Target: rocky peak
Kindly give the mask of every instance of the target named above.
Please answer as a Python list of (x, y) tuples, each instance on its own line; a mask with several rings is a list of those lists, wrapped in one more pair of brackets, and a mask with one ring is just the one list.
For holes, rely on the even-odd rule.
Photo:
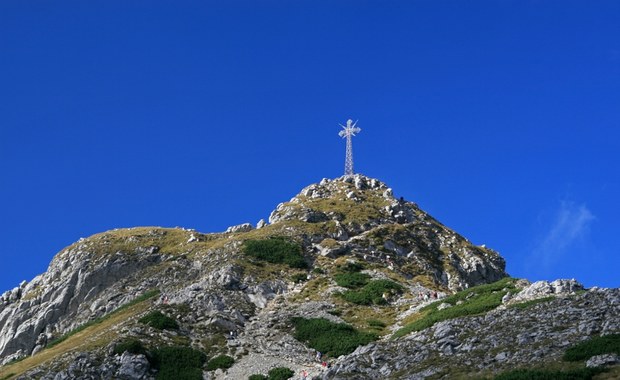
[(418, 210), (415, 204), (394, 198), (392, 189), (379, 180), (357, 174), (352, 176), (345, 176), (331, 180), (326, 178), (315, 184), (306, 187), (288, 202), (282, 203), (270, 214), (269, 221), (273, 223), (290, 220), (298, 220), (311, 223), (323, 222), (331, 220), (346, 223), (359, 229), (359, 227), (398, 222), (402, 223), (413, 221)]
[(394, 197), (392, 189), (379, 180), (357, 174), (353, 176), (344, 176), (333, 180), (325, 179), (306, 187), (288, 202), (279, 204), (271, 214), (269, 220), (273, 225), (300, 222), (321, 227), (325, 234), (316, 233), (310, 238), (315, 248), (324, 256), (337, 256), (348, 252), (367, 261), (384, 262), (396, 270), (402, 270), (412, 277), (421, 276), (432, 282), (452, 290), (456, 290), (483, 283), (495, 281), (506, 276), (504, 259), (496, 252), (484, 246), (475, 246), (465, 238), (448, 228), (419, 208), (415, 203)]

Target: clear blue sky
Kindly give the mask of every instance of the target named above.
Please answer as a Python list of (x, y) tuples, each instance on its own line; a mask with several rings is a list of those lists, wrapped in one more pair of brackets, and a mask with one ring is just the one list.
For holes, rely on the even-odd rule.
[(620, 1), (315, 1), (42, 1), (2, 0), (0, 12), (0, 292), (43, 272), (55, 253), (82, 237), (118, 227), (151, 225), (194, 228), (202, 232), (216, 232), (234, 224), (267, 218), (271, 210), (309, 184), (342, 175), (345, 147), (337, 126), (348, 118), (358, 119), (362, 131), (354, 141), (356, 171), (379, 179), (476, 244), (486, 244), (504, 255), (510, 275), (535, 279), (576, 278), (589, 286), (620, 287), (620, 201)]

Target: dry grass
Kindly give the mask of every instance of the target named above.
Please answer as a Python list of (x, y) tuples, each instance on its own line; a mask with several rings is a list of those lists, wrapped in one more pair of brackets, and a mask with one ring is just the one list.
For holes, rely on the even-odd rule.
[[(46, 349), (33, 356), (29, 357), (17, 362), (0, 367), (0, 379), (13, 378), (37, 367), (48, 363), (62, 355), (72, 352), (81, 351), (88, 351), (105, 346), (114, 340), (118, 335), (117, 331), (125, 325), (150, 308), (152, 304), (153, 300), (146, 300), (112, 315), (100, 323), (91, 326), (71, 336), (64, 341), (48, 349)], [(6, 377), (12, 374), (12, 377)]]

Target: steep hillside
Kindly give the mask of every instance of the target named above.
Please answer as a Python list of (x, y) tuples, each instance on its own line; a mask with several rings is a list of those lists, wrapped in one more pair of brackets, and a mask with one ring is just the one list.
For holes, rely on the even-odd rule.
[[(290, 370), (298, 376), (305, 370), (311, 378), (451, 378), (456, 375), (476, 374), (486, 378), (515, 366), (535, 365), (546, 366), (559, 361), (566, 348), (596, 334), (611, 335), (620, 331), (619, 295), (617, 290), (585, 290), (573, 280), (531, 284), (506, 277), (504, 260), (495, 251), (474, 244), (443, 225), (409, 201), (394, 198), (392, 190), (378, 180), (356, 175), (310, 185), (289, 201), (278, 205), (266, 223), (234, 225), (224, 233), (204, 234), (193, 230), (150, 227), (113, 230), (78, 241), (57, 254), (45, 273), (0, 296), (0, 379), (113, 379), (174, 379), (189, 378), (246, 379), (251, 375), (269, 375), (274, 379)], [(317, 362), (316, 351), (324, 353)]]

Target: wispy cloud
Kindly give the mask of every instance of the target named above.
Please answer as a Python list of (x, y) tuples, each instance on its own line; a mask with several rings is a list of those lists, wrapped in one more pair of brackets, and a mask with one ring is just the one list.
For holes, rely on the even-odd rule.
[(535, 260), (534, 264), (542, 269), (546, 269), (557, 262), (564, 257), (571, 247), (582, 241), (589, 231), (590, 226), (595, 219), (594, 214), (583, 204), (578, 205), (570, 201), (562, 201), (554, 216), (550, 225), (533, 250), (532, 255)]

